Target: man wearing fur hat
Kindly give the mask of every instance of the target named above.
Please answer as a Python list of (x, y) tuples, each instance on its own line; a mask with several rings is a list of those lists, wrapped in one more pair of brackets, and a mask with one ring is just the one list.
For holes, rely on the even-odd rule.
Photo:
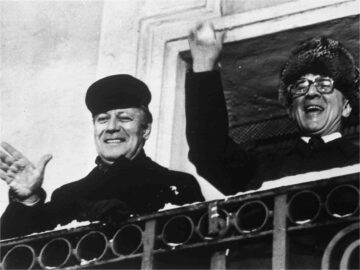
[(222, 49), (223, 34), (216, 34), (212, 25), (208, 23), (200, 24), (190, 33), (189, 43), (193, 61), (193, 70), (187, 73), (186, 84), (186, 98), (187, 136), (190, 149), (189, 157), (196, 167), (199, 174), (205, 178), (225, 194), (234, 194), (239, 191), (257, 188), (265, 181), (302, 173), (340, 167), (359, 163), (359, 147), (341, 135), (343, 121), (357, 110), (359, 93), (359, 72), (355, 66), (353, 57), (339, 42), (328, 38), (315, 38), (304, 43), (293, 52), (286, 62), (280, 74), (280, 81), (279, 100), (286, 107), (289, 117), (295, 121), (299, 129), (301, 136), (291, 148), (283, 151), (263, 153), (254, 157), (242, 149), (228, 136), (228, 125), (227, 114), (219, 71), (214, 70)]
[(122, 74), (106, 77), (95, 82), (88, 89), (85, 102), (92, 115), (96, 148), (98, 155), (96, 159), (96, 167), (83, 179), (64, 185), (53, 192), (50, 202), (44, 204), (45, 192), (41, 187), (46, 164), (51, 159), (51, 155), (45, 155), (40, 161), (38, 166), (34, 166), (27, 158), (9, 144), (5, 143), (0, 144), (7, 152), (0, 151), (0, 176), (10, 187), (10, 202), (1, 219), (1, 238), (20, 235), (53, 228), (58, 224), (65, 224), (75, 219), (80, 221), (85, 220), (120, 221), (127, 218), (131, 214), (144, 214), (153, 212), (163, 208), (166, 203), (177, 205), (204, 200), (199, 186), (195, 178), (188, 174), (169, 170), (152, 161), (144, 152), (143, 147), (151, 132), (152, 116), (148, 108), (151, 97), (148, 87), (141, 81), (129, 75)]

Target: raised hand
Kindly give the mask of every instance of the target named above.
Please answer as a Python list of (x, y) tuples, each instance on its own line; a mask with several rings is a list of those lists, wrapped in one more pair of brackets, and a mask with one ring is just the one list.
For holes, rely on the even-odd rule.
[(9, 144), (5, 142), (2, 142), (1, 145), (6, 152), (0, 151), (0, 178), (6, 182), (18, 200), (24, 202), (31, 203), (38, 200), (37, 193), (41, 186), (42, 185), (45, 168), (47, 164), (50, 160), (52, 156), (48, 154), (43, 156), (38, 163), (36, 167), (21, 153)]
[(192, 57), (193, 59), (193, 71), (198, 72), (209, 71), (213, 69), (220, 55), (225, 34), (225, 32), (216, 33), (213, 24), (209, 22), (204, 22), (196, 25), (196, 27), (191, 30), (188, 39)]

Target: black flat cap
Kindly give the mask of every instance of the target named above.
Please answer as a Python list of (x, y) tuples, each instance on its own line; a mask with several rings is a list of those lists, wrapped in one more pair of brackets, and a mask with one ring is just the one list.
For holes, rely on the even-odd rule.
[(108, 111), (113, 109), (117, 109), (143, 106), (147, 107), (151, 99), (151, 94), (146, 84), (133, 76), (126, 74), (117, 74), (119, 75), (114, 75), (103, 78), (93, 83), (88, 89), (86, 94), (85, 101), (87, 107), (93, 115)]

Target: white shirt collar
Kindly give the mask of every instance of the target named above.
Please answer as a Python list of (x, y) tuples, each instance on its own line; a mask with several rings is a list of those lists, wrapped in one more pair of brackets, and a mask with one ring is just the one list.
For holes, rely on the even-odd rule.
[[(325, 143), (329, 142), (336, 139), (341, 138), (342, 136), (340, 132), (334, 132), (334, 133), (327, 135), (321, 136), (321, 137)], [(309, 143), (309, 141), (311, 137), (307, 136), (302, 136), (301, 138), (304, 142)]]

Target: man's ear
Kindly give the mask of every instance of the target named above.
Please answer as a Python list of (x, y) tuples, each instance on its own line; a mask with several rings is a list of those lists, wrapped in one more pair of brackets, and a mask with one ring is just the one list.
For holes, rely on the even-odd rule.
[(288, 105), (288, 107), (286, 109), (287, 114), (290, 119), (294, 120), (294, 117), (293, 117), (291, 105)]
[(342, 112), (342, 116), (345, 118), (349, 117), (351, 113), (352, 109), (352, 108), (348, 99), (346, 99), (345, 98)]
[(144, 128), (143, 133), (143, 137), (146, 141), (149, 137), (151, 132), (152, 123), (148, 123), (146, 128)]

